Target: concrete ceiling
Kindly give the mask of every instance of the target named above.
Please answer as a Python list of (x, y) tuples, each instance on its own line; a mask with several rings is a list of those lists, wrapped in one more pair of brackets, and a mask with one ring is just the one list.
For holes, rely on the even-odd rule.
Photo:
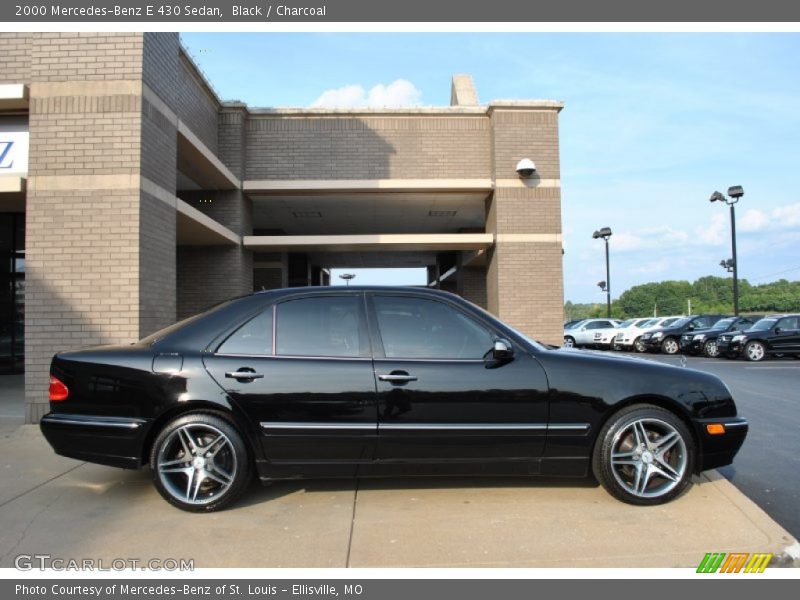
[[(252, 193), (255, 229), (280, 230), (287, 235), (330, 235), (388, 233), (456, 233), (464, 230), (473, 231), (482, 231), (485, 224), (485, 207), (486, 191), (449, 193), (445, 192), (375, 192), (323, 194), (257, 195)], [(445, 212), (443, 216), (432, 216), (431, 211)]]

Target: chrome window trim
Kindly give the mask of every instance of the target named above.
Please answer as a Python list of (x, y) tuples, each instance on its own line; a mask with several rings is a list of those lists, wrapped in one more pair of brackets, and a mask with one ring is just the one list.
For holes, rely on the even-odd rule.
[(309, 360), (307, 359), (320, 360), (349, 361), (372, 361), (372, 359), (368, 357), (340, 357), (318, 356), (287, 355), (245, 354), (223, 353), (217, 353), (214, 355), (219, 357), (240, 358), (278, 359)]

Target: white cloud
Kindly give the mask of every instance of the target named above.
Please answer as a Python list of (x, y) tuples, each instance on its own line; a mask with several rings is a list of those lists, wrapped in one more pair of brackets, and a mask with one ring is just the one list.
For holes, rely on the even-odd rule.
[(687, 242), (689, 238), (688, 233), (666, 226), (657, 227), (644, 228), (636, 232), (621, 232), (613, 236), (614, 249), (621, 251), (633, 251), (650, 248), (655, 248), (662, 247), (666, 245), (683, 244)]
[(710, 225), (698, 226), (695, 230), (696, 236), (695, 241), (699, 244), (716, 246), (725, 243), (729, 238), (729, 220), (727, 214), (721, 212), (713, 213)]
[(326, 108), (381, 107), (396, 107), (419, 106), (421, 99), (421, 92), (410, 82), (404, 79), (398, 79), (387, 85), (377, 84), (368, 91), (360, 85), (350, 85), (324, 91), (312, 104), (311, 107)]
[(800, 225), (800, 203), (797, 203), (775, 208), (770, 211), (764, 211), (757, 209), (749, 209), (745, 211), (741, 217), (737, 218), (737, 225), (740, 231), (747, 232), (755, 232), (767, 230), (777, 230), (794, 228)]

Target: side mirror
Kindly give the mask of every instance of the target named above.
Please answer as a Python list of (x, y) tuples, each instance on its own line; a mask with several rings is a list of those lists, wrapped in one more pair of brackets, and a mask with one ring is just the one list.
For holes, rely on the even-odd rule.
[(507, 339), (495, 339), (492, 354), (493, 359), (499, 361), (505, 361), (510, 360), (513, 356), (514, 352), (512, 344)]
[(779, 327), (777, 327), (774, 329), (774, 333), (776, 334), (780, 334), (782, 331), (783, 330)]
[(583, 326), (581, 329), (581, 331), (587, 331), (588, 326)]

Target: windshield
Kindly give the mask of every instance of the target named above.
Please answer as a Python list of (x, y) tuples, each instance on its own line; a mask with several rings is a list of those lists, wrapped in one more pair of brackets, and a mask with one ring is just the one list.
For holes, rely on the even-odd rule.
[(671, 325), (680, 319), (676, 317), (672, 318), (666, 319), (658, 325), (660, 326), (658, 327), (666, 327)]
[(718, 321), (714, 325), (712, 329), (717, 330), (725, 330), (736, 321), (736, 316), (731, 318), (725, 318)]
[[(689, 323), (690, 319), (685, 317), (684, 318), (680, 318), (668, 324), (672, 327), (677, 327), (675, 328), (681, 327)], [(660, 326), (664, 327), (668, 325), (667, 324), (666, 321), (665, 323)]]
[(630, 326), (634, 324), (637, 320), (638, 319), (629, 319), (623, 322), (617, 327), (621, 328), (625, 328)]
[(564, 328), (566, 329), (573, 329), (577, 328), (583, 324), (586, 320), (585, 318), (584, 320), (578, 321), (569, 325)]
[(750, 329), (757, 330), (768, 330), (772, 328), (776, 323), (778, 319), (770, 318), (764, 318), (755, 323)]
[(654, 326), (658, 321), (658, 319), (649, 319), (647, 320), (642, 322), (638, 324), (638, 327), (643, 328)]

